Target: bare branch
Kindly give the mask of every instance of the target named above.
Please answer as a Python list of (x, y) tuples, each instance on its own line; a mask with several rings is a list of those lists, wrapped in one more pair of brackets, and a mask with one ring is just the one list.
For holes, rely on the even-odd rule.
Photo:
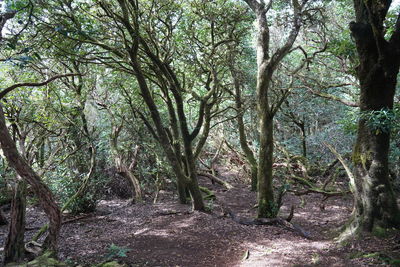
[[(347, 106), (354, 107), (359, 107), (359, 104), (355, 102), (343, 99), (337, 96), (330, 94), (316, 91), (309, 87), (306, 88), (313, 94), (323, 98), (339, 102)], [(343, 85), (331, 86), (332, 87), (338, 87), (347, 86), (351, 84), (341, 84)]]
[(57, 79), (65, 77), (76, 76), (80, 76), (83, 74), (79, 74), (71, 73), (69, 74), (62, 74), (54, 76), (45, 81), (37, 83), (30, 82), (22, 83), (18, 83), (11, 86), (5, 89), (0, 92), (0, 99), (2, 99), (7, 94), (15, 89), (22, 87), (38, 87), (46, 85), (51, 82)]

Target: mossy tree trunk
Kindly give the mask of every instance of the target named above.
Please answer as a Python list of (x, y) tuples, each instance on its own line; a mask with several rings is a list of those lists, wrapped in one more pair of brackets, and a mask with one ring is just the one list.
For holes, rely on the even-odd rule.
[(354, 196), (355, 204), (352, 221), (348, 229), (352, 235), (359, 230), (366, 231), (371, 231), (375, 225), (396, 227), (400, 228), (400, 217), (399, 210), (389, 177), (388, 166), (388, 158), (390, 138), (390, 130), (385, 121), (381, 121), (382, 126), (373, 128), (369, 122), (369, 114), (374, 111), (392, 110), (400, 60), (400, 14), (395, 27), (394, 32), (390, 38), (385, 39), (386, 32), (384, 23), (391, 1), (378, 0), (374, 1), (353, 0), (356, 14), (356, 21), (350, 23), (350, 29), (356, 43), (360, 64), (357, 70), (360, 83), (360, 111), (362, 115), (359, 121), (357, 138), (353, 153), (353, 162), (355, 166), (355, 189)]
[(234, 59), (236, 52), (232, 50), (232, 64), (230, 64), (230, 70), (234, 83), (234, 88), (235, 106), (237, 114), (236, 119), (238, 126), (240, 146), (250, 167), (251, 183), (251, 190), (256, 192), (257, 186), (258, 164), (255, 156), (248, 143), (245, 126), (244, 119), (245, 107), (244, 109), (241, 88), (242, 86), (243, 74), (240, 70), (236, 68), (235, 64)]
[(10, 222), (8, 235), (6, 241), (4, 249), (4, 264), (12, 262), (18, 262), (24, 259), (25, 246), (24, 245), (25, 224), (26, 222), (25, 218), (26, 208), (26, 182), (18, 178), (17, 179), (14, 189), (14, 195), (12, 200), (11, 209), (11, 218)]
[[(268, 12), (272, 5), (273, 1), (269, 1), (267, 6), (264, 1), (250, 0), (244, 0), (253, 11), (256, 16), (257, 26), (258, 29), (256, 46), (257, 50), (257, 63), (258, 67), (257, 80), (257, 106), (259, 122), (260, 142), (259, 141), (260, 148), (258, 156), (258, 172), (257, 176), (258, 186), (258, 218), (272, 217), (276, 217), (278, 212), (278, 206), (275, 202), (274, 197), (272, 164), (273, 166), (273, 120), (276, 113), (289, 94), (289, 89), (284, 93), (272, 101), (270, 100), (271, 82), (272, 78), (275, 71), (285, 56), (289, 54), (297, 37), (301, 27), (302, 22), (301, 18), (308, 1), (306, 0), (301, 1), (295, 0), (291, 1), (293, 12), (292, 22), (288, 36), (281, 46), (273, 53), (270, 52), (270, 38), (269, 23), (267, 17)], [(299, 66), (299, 69), (303, 66)]]
[(49, 219), (49, 235), (47, 236), (45, 244), (46, 248), (55, 252), (57, 251), (58, 239), (61, 223), (61, 213), (51, 191), (45, 183), (40, 178), (36, 172), (31, 168), (27, 162), (19, 153), (14, 142), (11, 137), (6, 124), (2, 107), (0, 104), (0, 145), (6, 159), (11, 167), (15, 169), (16, 173), (32, 187), (32, 189), (38, 198), (39, 202)]

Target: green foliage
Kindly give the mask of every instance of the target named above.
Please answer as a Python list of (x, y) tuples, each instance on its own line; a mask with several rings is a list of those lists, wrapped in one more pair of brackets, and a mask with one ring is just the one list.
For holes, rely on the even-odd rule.
[(363, 112), (361, 115), (361, 119), (365, 120), (367, 124), (371, 130), (378, 134), (382, 132), (384, 133), (388, 133), (394, 130), (400, 129), (400, 106), (398, 106), (393, 109), (386, 109), (370, 111)]
[(118, 246), (113, 243), (107, 248), (107, 251), (106, 260), (109, 260), (117, 258), (126, 257), (127, 257), (127, 255), (126, 253), (130, 251), (130, 249), (123, 247)]
[(346, 111), (344, 116), (339, 120), (338, 119), (338, 124), (341, 125), (341, 126), (345, 133), (354, 135), (357, 131), (358, 125), (357, 123), (359, 118), (359, 113), (357, 110), (353, 109), (352, 110), (348, 110)]
[[(97, 202), (101, 196), (98, 194), (107, 182), (108, 178), (104, 176), (94, 176), (90, 181), (86, 191), (80, 196), (70, 203), (68, 210), (73, 214), (91, 212), (95, 210)], [(77, 178), (72, 179), (69, 172), (61, 172), (57, 174), (53, 173), (49, 178), (50, 182), (50, 186), (52, 190), (60, 201), (62, 206), (78, 191), (82, 184), (83, 175)]]
[[(354, 59), (356, 56), (356, 48), (354, 42), (353, 42), (347, 38), (345, 39), (339, 39), (337, 38), (330, 41), (327, 51), (332, 53), (332, 54), (336, 56), (345, 58)], [(346, 36), (350, 36), (348, 31)]]

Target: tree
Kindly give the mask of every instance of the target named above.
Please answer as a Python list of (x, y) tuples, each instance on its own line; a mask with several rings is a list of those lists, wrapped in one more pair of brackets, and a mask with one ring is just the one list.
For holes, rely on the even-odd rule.
[[(356, 20), (350, 23), (350, 29), (356, 45), (360, 63), (356, 70), (360, 83), (360, 99), (359, 103), (361, 115), (358, 124), (357, 140), (354, 147), (352, 159), (355, 167), (355, 181), (354, 196), (355, 204), (351, 223), (343, 237), (347, 234), (352, 234), (360, 230), (365, 231), (372, 231), (374, 225), (386, 227), (400, 227), (400, 213), (389, 177), (388, 166), (388, 158), (390, 138), (390, 126), (385, 119), (379, 119), (379, 114), (393, 112), (393, 105), (400, 62), (400, 13), (394, 26), (389, 32), (386, 28), (388, 10), (392, 1), (380, 0), (373, 1), (367, 0), (354, 0), (354, 5)], [(377, 120), (378, 124), (370, 123)]]
[[(44, 29), (52, 31), (61, 38), (67, 37), (78, 46), (90, 47), (91, 52), (79, 54), (81, 60), (93, 63), (102, 63), (118, 72), (125, 73), (136, 79), (130, 83), (129, 94), (138, 94), (147, 107), (148, 117), (141, 116), (149, 130), (161, 146), (176, 176), (180, 202), (185, 203), (188, 191), (192, 197), (195, 210), (204, 210), (204, 205), (197, 181), (196, 160), (207, 139), (210, 128), (210, 121), (217, 112), (218, 102), (221, 97), (224, 69), (220, 69), (220, 60), (226, 53), (225, 47), (238, 35), (235, 27), (220, 18), (229, 18), (221, 7), (228, 3), (241, 12), (232, 12), (235, 19), (237, 15), (243, 13), (244, 8), (226, 0), (214, 2), (212, 6), (196, 0), (179, 3), (172, 1), (165, 2), (155, 1), (99, 1), (95, 5), (63, 3), (63, 7), (59, 9), (59, 4), (51, 1), (44, 6), (52, 12), (51, 20), (43, 24)], [(87, 8), (94, 16), (80, 16), (81, 8)], [(203, 14), (204, 8), (209, 8), (210, 13), (218, 10), (218, 14)], [(112, 27), (115, 34), (110, 34), (109, 27)], [(196, 41), (190, 41), (191, 36)], [(62, 22), (62, 26), (55, 26)], [(71, 55), (75, 51), (69, 51)]]
[(258, 30), (256, 47), (257, 51), (257, 63), (258, 67), (257, 82), (257, 93), (258, 99), (257, 106), (259, 122), (260, 139), (259, 143), (260, 147), (258, 157), (258, 172), (257, 176), (258, 188), (258, 217), (262, 218), (267, 217), (276, 217), (278, 210), (278, 205), (275, 201), (273, 185), (273, 174), (272, 170), (273, 160), (273, 147), (274, 143), (273, 132), (273, 120), (275, 115), (290, 92), (289, 89), (285, 92), (273, 102), (270, 100), (272, 78), (275, 71), (285, 56), (290, 53), (303, 23), (302, 16), (307, 4), (308, 0), (304, 0), (300, 2), (297, 0), (292, 1), (293, 16), (290, 30), (287, 38), (281, 46), (271, 53), (270, 34), (270, 28), (267, 16), (268, 11), (270, 10), (274, 1), (270, 0), (267, 5), (265, 1), (249, 0), (244, 0), (254, 12), (256, 16)]
[(21, 178), (27, 181), (31, 185), (33, 190), (38, 197), (41, 205), (48, 216), (50, 221), (49, 233), (46, 246), (51, 250), (55, 252), (57, 251), (57, 243), (61, 222), (61, 213), (53, 197), (53, 195), (49, 188), (44, 184), (36, 173), (20, 155), (8, 131), (3, 111), (0, 104), (0, 132), (2, 137), (0, 140), (0, 144), (4, 154), (10, 164), (15, 170)]
[[(23, 193), (25, 190), (25, 182), (30, 185), (33, 191), (39, 199), (39, 202), (49, 219), (49, 233), (45, 241), (45, 248), (55, 253), (57, 252), (58, 238), (61, 225), (61, 213), (50, 189), (41, 179), (39, 175), (35, 172), (28, 162), (24, 157), (24, 151), (18, 151), (16, 144), (9, 132), (4, 113), (2, 104), (0, 104), (0, 146), (9, 165), (15, 170), (17, 174), (23, 181), (15, 190), (15, 195), (13, 199), (13, 203), (9, 235), (7, 238), (5, 261), (20, 259), (22, 255), (23, 234), (25, 211), (25, 197)], [(38, 87), (46, 85), (57, 79), (62, 77), (75, 76), (75, 74), (65, 74), (63, 75), (56, 75), (42, 82), (31, 82), (17, 83), (5, 88), (0, 91), (0, 100), (3, 100), (7, 94), (18, 88), (30, 86), (31, 87)], [(27, 21), (22, 28), (17, 34), (11, 34), (11, 38), (3, 38), (1, 33), (7, 21), (15, 17), (18, 11), (8, 11), (4, 14), (0, 14), (0, 44), (2, 49), (5, 41), (15, 40), (26, 28), (30, 21), (32, 11), (31, 9)], [(29, 4), (18, 10), (21, 10), (31, 6), (31, 1)], [(9, 43), (13, 50), (15, 47), (15, 43)]]

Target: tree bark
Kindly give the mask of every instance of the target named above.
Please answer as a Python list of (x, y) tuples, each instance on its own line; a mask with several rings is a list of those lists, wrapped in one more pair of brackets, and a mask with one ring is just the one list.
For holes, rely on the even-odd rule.
[(258, 218), (264, 218), (266, 217), (271, 218), (277, 217), (278, 207), (274, 200), (273, 179), (273, 174), (272, 170), (273, 162), (273, 117), (269, 117), (267, 113), (260, 113), (260, 143), (258, 171)]
[(119, 174), (123, 176), (131, 185), (133, 190), (132, 191), (132, 199), (138, 202), (142, 202), (142, 192), (140, 187), (140, 183), (133, 171), (136, 166), (139, 147), (136, 147), (133, 157), (134, 157), (130, 167), (124, 160), (124, 158), (118, 146), (118, 139), (120, 132), (122, 128), (122, 125), (118, 127), (114, 125), (112, 128), (110, 136), (110, 144), (111, 152), (114, 158), (115, 165), (117, 169)]
[[(137, 60), (136, 55), (131, 54), (131, 65), (135, 71), (137, 80), (142, 94), (143, 99), (151, 112), (151, 116), (155, 126), (159, 141), (176, 175), (177, 179), (178, 191), (181, 202), (187, 201), (183, 200), (185, 193), (184, 187), (188, 186), (193, 200), (193, 207), (197, 210), (205, 210), (205, 207), (197, 181), (197, 177), (191, 141), (188, 133), (182, 135), (184, 146), (185, 152), (186, 166), (188, 171), (186, 176), (180, 159), (175, 154), (167, 133), (163, 125), (161, 117), (158, 111), (157, 106), (152, 97), (144, 75), (139, 62)], [(183, 125), (187, 122), (180, 122)]]
[(244, 120), (244, 114), (245, 110), (243, 107), (242, 98), (240, 78), (239, 80), (238, 76), (242, 75), (235, 68), (232, 63), (230, 67), (231, 74), (234, 81), (235, 95), (235, 104), (237, 112), (237, 121), (239, 133), (240, 146), (245, 156), (247, 161), (250, 166), (251, 184), (251, 190), (256, 192), (257, 188), (257, 180), (258, 170), (257, 161), (253, 152), (248, 144), (245, 127)]
[(4, 155), (12, 168), (14, 168), (18, 175), (30, 185), (37, 196), (42, 207), (49, 219), (49, 233), (45, 243), (46, 248), (53, 251), (55, 254), (57, 251), (57, 244), (61, 223), (61, 213), (55, 201), (52, 193), (45, 183), (43, 183), (40, 178), (24, 159), (19, 154), (15, 144), (10, 135), (6, 123), (2, 107), (0, 104), (0, 142)]
[(6, 217), (3, 212), (2, 207), (0, 207), (0, 225), (4, 225), (8, 224), (8, 221), (7, 221)]
[(16, 184), (14, 190), (14, 195), (12, 200), (11, 209), (11, 217), (8, 235), (6, 241), (4, 251), (4, 264), (12, 262), (18, 262), (24, 259), (25, 246), (24, 245), (25, 224), (26, 202), (26, 182), (17, 178)]
[(395, 91), (400, 62), (400, 44), (399, 40), (400, 30), (400, 16), (397, 22), (395, 31), (389, 41), (385, 39), (384, 21), (391, 1), (368, 1), (354, 0), (357, 21), (350, 23), (350, 29), (356, 43), (360, 64), (357, 70), (360, 83), (360, 111), (362, 115), (358, 125), (357, 139), (353, 152), (353, 161), (355, 168), (355, 189), (354, 196), (355, 204), (351, 223), (344, 235), (353, 234), (359, 231), (371, 231), (376, 224), (385, 227), (400, 227), (400, 213), (388, 174), (388, 158), (390, 139), (390, 130), (375, 128), (369, 124), (368, 119), (372, 111), (392, 110)]
[(259, 120), (260, 144), (260, 148), (258, 158), (258, 173), (257, 177), (258, 183), (258, 218), (272, 217), (276, 217), (279, 210), (278, 206), (274, 199), (272, 168), (273, 162), (273, 118), (288, 94), (284, 94), (277, 100), (273, 103), (270, 103), (269, 95), (271, 88), (271, 80), (276, 69), (284, 57), (289, 54), (300, 30), (302, 12), (308, 1), (304, 0), (300, 2), (296, 0), (292, 0), (293, 16), (293, 20), (289, 34), (282, 46), (270, 55), (270, 37), (269, 24), (267, 18), (267, 14), (272, 5), (273, 1), (269, 1), (267, 7), (263, 1), (259, 2), (255, 0), (244, 0), (254, 12), (256, 16), (258, 30), (257, 37), (257, 64), (258, 68), (257, 77), (257, 94), (258, 100), (257, 107)]

